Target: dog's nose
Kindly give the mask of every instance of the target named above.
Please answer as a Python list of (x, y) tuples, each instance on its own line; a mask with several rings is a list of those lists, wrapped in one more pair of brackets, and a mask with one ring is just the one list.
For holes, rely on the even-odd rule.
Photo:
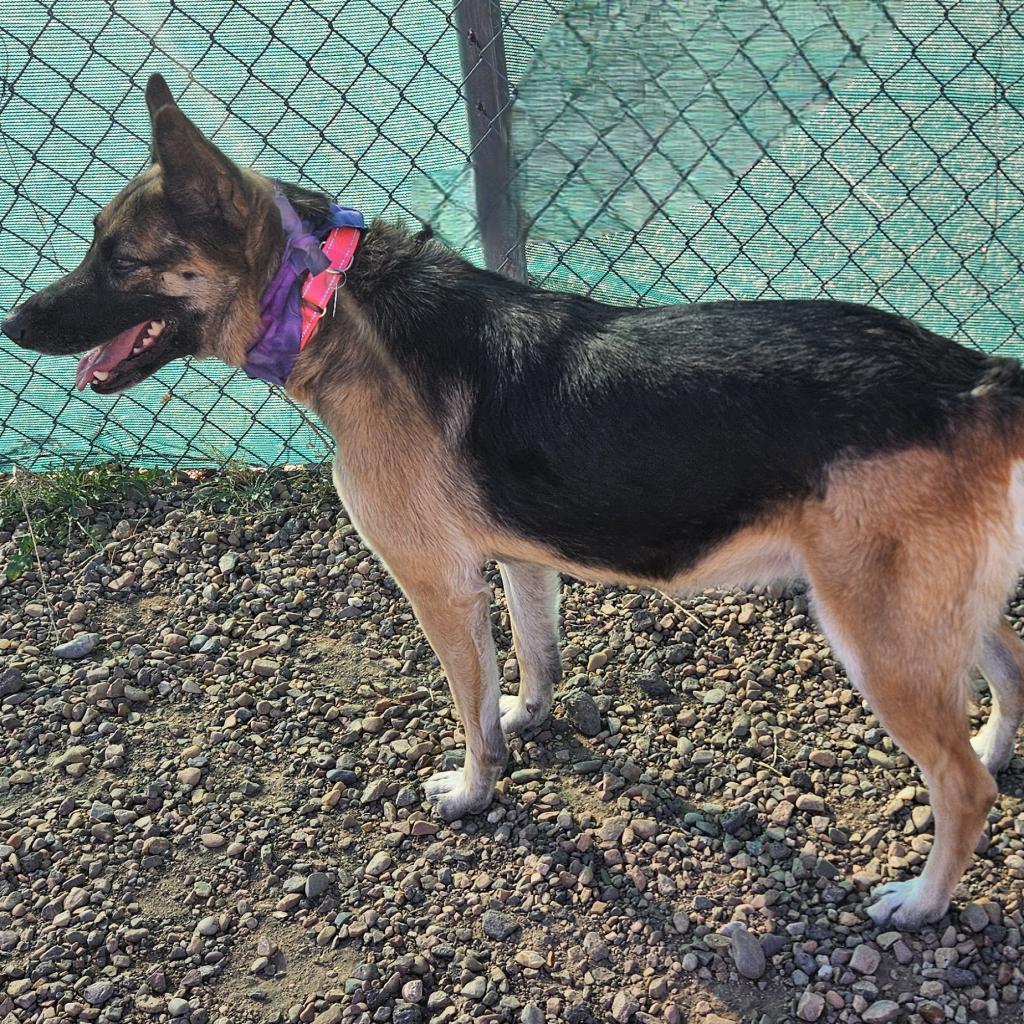
[(9, 313), (4, 319), (0, 328), (7, 337), (16, 342), (20, 342), (25, 338), (26, 332), (25, 318), (23, 313), (20, 308), (16, 308)]

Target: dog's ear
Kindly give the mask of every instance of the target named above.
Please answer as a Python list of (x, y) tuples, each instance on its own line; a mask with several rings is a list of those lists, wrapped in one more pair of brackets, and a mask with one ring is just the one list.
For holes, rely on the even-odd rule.
[[(232, 224), (240, 224), (246, 215), (245, 189), (241, 172), (237, 166), (220, 152), (189, 120), (172, 100), (160, 106), (152, 114), (154, 160), (162, 169), (165, 195), (171, 204), (185, 214), (220, 220)], [(166, 83), (154, 84), (152, 78), (147, 93), (154, 92), (154, 102), (163, 98), (161, 88), (166, 91)]]
[(165, 106), (172, 106), (177, 105), (164, 77), (159, 74), (154, 74), (149, 77), (146, 89), (146, 102), (152, 122), (159, 110)]

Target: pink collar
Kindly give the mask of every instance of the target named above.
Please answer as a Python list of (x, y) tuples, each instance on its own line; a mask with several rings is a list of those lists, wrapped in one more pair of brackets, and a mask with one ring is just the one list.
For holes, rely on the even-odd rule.
[(303, 350), (317, 329), (320, 319), (326, 314), (328, 301), (336, 294), (337, 288), (344, 283), (345, 274), (351, 267), (361, 234), (360, 228), (345, 227), (332, 228), (321, 247), (331, 264), (319, 274), (308, 276), (301, 289), (300, 305), (302, 326), (299, 343), (299, 352)]

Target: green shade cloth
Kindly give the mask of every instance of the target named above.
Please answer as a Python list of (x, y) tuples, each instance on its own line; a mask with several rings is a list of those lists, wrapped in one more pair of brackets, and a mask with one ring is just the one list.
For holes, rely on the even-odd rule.
[[(1024, 18), (986, 0), (968, 4), (769, 0), (522, 3), (504, 4), (516, 189), (529, 230), (528, 265), (535, 281), (623, 303), (828, 296), (889, 307), (985, 351), (1022, 354), (1013, 325), (1022, 317), (1019, 255), (1024, 249)], [(77, 264), (89, 245), (92, 216), (148, 159), (148, 124), (142, 93), (149, 73), (162, 71), (186, 112), (232, 156), (271, 175), (317, 187), (368, 215), (431, 222), (444, 240), (479, 262), (458, 41), (447, 4), (422, 1), (311, 6), (292, 2), (117, 3), (6, 1), (0, 23), (0, 311)], [(278, 392), (216, 363), (177, 363), (118, 399), (73, 393), (74, 359), (31, 356), (0, 341), (0, 470), (17, 463), (37, 469), (118, 459), (140, 465), (209, 465), (232, 459), (258, 465), (322, 461), (331, 451), (322, 427)]]

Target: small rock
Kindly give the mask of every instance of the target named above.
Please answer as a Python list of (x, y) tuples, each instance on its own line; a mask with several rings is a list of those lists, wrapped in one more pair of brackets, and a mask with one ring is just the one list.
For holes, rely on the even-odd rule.
[(825, 803), (822, 797), (816, 794), (810, 793), (802, 793), (797, 798), (795, 806), (799, 810), (811, 813), (818, 814), (825, 813), (826, 809)]
[(499, 911), (489, 910), (483, 914), (482, 923), (482, 931), (490, 938), (497, 940), (504, 940), (517, 931), (520, 927), (519, 923), (509, 915)]
[(524, 1005), (520, 1018), (520, 1024), (545, 1024), (545, 1015), (542, 1009), (535, 1003), (531, 1002)]
[(307, 899), (314, 900), (318, 899), (328, 887), (329, 881), (327, 874), (323, 872), (316, 871), (311, 873), (305, 881), (304, 888), (304, 892)]
[(825, 1001), (823, 996), (810, 990), (805, 990), (799, 999), (796, 1010), (798, 1018), (803, 1021), (812, 1022), (818, 1021), (825, 1009)]
[(478, 976), (471, 979), (464, 984), (462, 988), (462, 995), (468, 998), (479, 1000), (486, 994), (487, 987), (486, 978)]
[(609, 953), (607, 945), (601, 937), (596, 931), (591, 931), (586, 934), (583, 941), (583, 947), (590, 961), (595, 964), (601, 963), (609, 959)]
[(585, 736), (590, 737), (598, 735), (602, 730), (602, 721), (600, 713), (592, 697), (587, 693), (577, 693), (566, 699), (566, 708), (569, 719), (575, 728)]
[(99, 822), (110, 822), (114, 821), (114, 813), (113, 809), (110, 805), (97, 800), (93, 802), (90, 808), (89, 815), (92, 820)]
[(639, 1009), (638, 1003), (634, 1000), (625, 992), (620, 990), (613, 1000), (611, 1010), (611, 1015), (614, 1021), (618, 1024), (628, 1024), (633, 1018)]
[(22, 690), (24, 686), (24, 679), (21, 670), (16, 667), (12, 666), (0, 673), (0, 698), (6, 697)]
[(866, 943), (861, 943), (855, 948), (849, 964), (851, 969), (863, 975), (871, 975), (875, 974), (880, 963), (881, 955), (877, 949)]
[(392, 1024), (420, 1024), (423, 1020), (423, 1012), (419, 1006), (404, 1000), (398, 1000), (395, 1004), (391, 1017)]
[(409, 1003), (419, 1003), (423, 998), (423, 983), (419, 978), (408, 981), (402, 986), (402, 999)]
[(765, 971), (766, 961), (765, 953), (760, 943), (746, 928), (741, 925), (734, 930), (730, 937), (730, 951), (738, 973), (743, 977), (751, 980), (755, 980), (761, 977)]
[(896, 1002), (889, 1000), (880, 1000), (873, 1003), (864, 1010), (860, 1018), (866, 1024), (887, 1024), (897, 1019), (900, 1014), (900, 1007)]
[(515, 956), (516, 962), (522, 966), (535, 970), (543, 968), (546, 964), (544, 957), (537, 951), (530, 949), (524, 949), (518, 951)]
[(976, 903), (972, 902), (964, 906), (959, 915), (961, 923), (972, 932), (979, 933), (983, 931), (990, 923), (989, 917), (984, 907)]
[(56, 657), (68, 660), (80, 659), (92, 652), (101, 638), (98, 633), (84, 633), (78, 635), (70, 640), (53, 648), (52, 652)]
[(367, 865), (366, 870), (366, 874), (372, 877), (379, 877), (389, 870), (393, 862), (391, 857), (386, 851), (380, 851), (373, 856)]
[(102, 1006), (110, 1000), (114, 993), (114, 988), (113, 984), (107, 981), (98, 981), (88, 986), (83, 993), (84, 998), (90, 1005), (98, 1007)]

